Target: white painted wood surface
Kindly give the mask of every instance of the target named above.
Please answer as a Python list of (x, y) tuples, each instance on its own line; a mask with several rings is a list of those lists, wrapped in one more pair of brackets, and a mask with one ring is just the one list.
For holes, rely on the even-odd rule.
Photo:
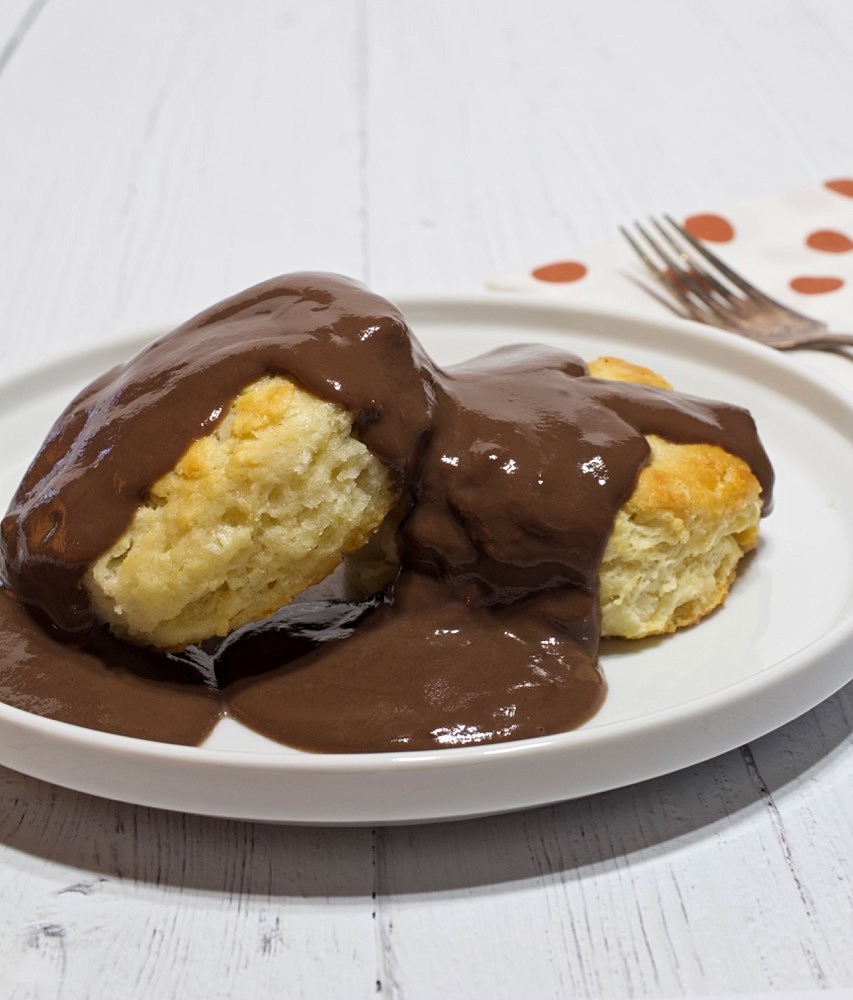
[[(853, 6), (846, 0), (630, 0), (424, 3), (153, 0), (109, 4), (88, 0), (3, 0), (0, 10), (0, 363), (7, 374), (123, 334), (176, 321), (242, 286), (286, 270), (316, 267), (350, 272), (386, 292), (479, 290), (488, 275), (611, 240), (621, 221), (664, 208), (681, 213), (853, 172)], [(853, 843), (853, 690), (849, 687), (804, 717), (739, 751), (637, 787), (525, 813), (454, 824), (369, 830), (291, 828), (211, 820), (118, 804), (76, 794), (0, 768), (0, 998), (449, 997), (700, 997), (731, 993), (850, 995), (853, 985), (853, 913), (850, 860)]]

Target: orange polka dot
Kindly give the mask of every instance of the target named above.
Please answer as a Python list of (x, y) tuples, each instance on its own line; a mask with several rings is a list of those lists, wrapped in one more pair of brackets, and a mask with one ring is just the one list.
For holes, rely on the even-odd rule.
[(825, 187), (830, 190), (845, 196), (853, 198), (853, 178), (841, 178), (825, 182)]
[(587, 274), (587, 268), (581, 263), (574, 261), (560, 261), (538, 267), (531, 272), (533, 277), (541, 281), (556, 283), (568, 283), (580, 280)]
[(810, 233), (806, 240), (806, 244), (813, 249), (831, 253), (843, 253), (853, 250), (853, 241), (843, 233), (831, 230), (820, 230)]
[(842, 278), (827, 276), (800, 276), (792, 279), (789, 283), (791, 288), (798, 293), (808, 295), (823, 294), (834, 291), (842, 287), (845, 283)]
[(684, 219), (683, 225), (687, 232), (696, 238), (707, 242), (722, 243), (730, 242), (735, 236), (735, 229), (728, 220), (718, 214), (697, 214)]

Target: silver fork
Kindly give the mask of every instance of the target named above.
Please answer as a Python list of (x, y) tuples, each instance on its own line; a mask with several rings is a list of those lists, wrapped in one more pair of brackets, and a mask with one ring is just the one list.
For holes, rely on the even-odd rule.
[(790, 309), (762, 292), (733, 270), (666, 214), (665, 225), (653, 219), (650, 224), (654, 232), (638, 223), (634, 224), (636, 236), (623, 226), (621, 232), (642, 261), (680, 307), (675, 306), (644, 286), (647, 290), (680, 316), (720, 327), (780, 350), (803, 348), (837, 351), (852, 359), (853, 355), (843, 350), (844, 345), (853, 345), (853, 335), (831, 333), (826, 324)]

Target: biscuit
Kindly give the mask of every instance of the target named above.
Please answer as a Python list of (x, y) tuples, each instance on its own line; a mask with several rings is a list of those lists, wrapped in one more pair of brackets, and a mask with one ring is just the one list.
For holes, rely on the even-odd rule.
[[(124, 535), (89, 568), (83, 581), (97, 615), (120, 637), (165, 649), (179, 649), (268, 616), (332, 573), (347, 555), (362, 550), (366, 558), (355, 562), (353, 576), (375, 574), (371, 584), (388, 580), (396, 555), (391, 514), (399, 498), (387, 470), (352, 433), (352, 416), (336, 404), (321, 400), (284, 378), (268, 376), (241, 392), (212, 433), (194, 442), (175, 468), (154, 484)], [(601, 634), (608, 637), (634, 638), (667, 633), (694, 623), (724, 602), (741, 556), (756, 546), (761, 508), (760, 486), (745, 462), (710, 444), (675, 444), (651, 435), (651, 455), (631, 495), (618, 512), (600, 568)], [(671, 389), (660, 374), (619, 358), (603, 357), (588, 363), (591, 376)]]
[[(741, 557), (756, 546), (762, 506), (759, 484), (746, 462), (711, 444), (675, 444), (650, 435), (651, 458), (640, 473), (632, 494), (618, 511), (600, 568), (601, 634), (606, 637), (637, 638), (670, 633), (683, 626), (694, 624), (725, 601)], [(619, 359), (601, 358), (589, 363), (590, 374), (599, 377), (670, 388), (665, 379), (650, 370)]]
[(213, 432), (193, 442), (175, 468), (154, 483), (125, 533), (88, 570), (83, 581), (97, 615), (120, 637), (165, 649), (179, 649), (271, 615), (307, 588), (329, 576), (346, 554), (362, 547), (396, 503), (396, 491), (385, 468), (352, 433), (353, 416), (335, 403), (322, 401), (283, 377), (271, 376), (255, 382), (238, 395)]

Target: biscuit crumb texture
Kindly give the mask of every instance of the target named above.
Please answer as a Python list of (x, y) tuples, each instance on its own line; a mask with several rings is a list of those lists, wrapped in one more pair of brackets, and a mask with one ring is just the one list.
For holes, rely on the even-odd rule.
[(195, 441), (174, 468), (155, 483), (120, 540), (88, 569), (84, 582), (97, 615), (121, 638), (171, 651), (228, 632), (241, 625), (265, 618), (335, 570), (346, 554), (363, 547), (395, 504), (396, 496), (387, 470), (352, 433), (353, 416), (338, 405), (320, 400), (283, 377), (271, 376), (255, 382), (238, 395), (212, 433)]
[[(725, 602), (740, 559), (757, 545), (761, 508), (760, 487), (746, 462), (713, 445), (673, 443), (650, 435), (651, 458), (641, 472), (632, 495), (619, 510), (604, 555), (600, 572), (601, 632), (605, 637), (638, 638), (669, 633), (694, 623)], [(618, 359), (604, 358), (589, 363), (591, 375), (669, 388), (669, 384), (654, 372)]]

